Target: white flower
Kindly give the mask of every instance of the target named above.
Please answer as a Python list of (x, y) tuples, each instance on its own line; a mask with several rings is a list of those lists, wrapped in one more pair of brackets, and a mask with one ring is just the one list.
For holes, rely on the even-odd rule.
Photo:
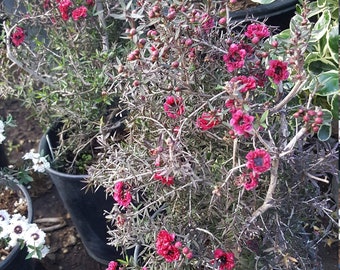
[(23, 157), (23, 159), (28, 160), (28, 159), (32, 160), (33, 164), (32, 168), (33, 168), (34, 171), (44, 173), (47, 168), (50, 168), (50, 164), (47, 160), (46, 157), (42, 157), (39, 153), (35, 153), (33, 149), (28, 153), (26, 153)]
[(24, 219), (17, 219), (19, 220), (14, 219), (16, 220), (11, 220), (9, 225), (8, 226), (9, 237), (10, 239), (8, 243), (9, 246), (14, 247), (18, 242), (18, 240), (20, 240), (24, 239), (24, 236), (28, 227), (28, 224), (26, 220)]
[(0, 223), (2, 222), (6, 222), (8, 223), (10, 219), (10, 216), (8, 212), (6, 211), (8, 210), (0, 210)]
[(6, 137), (3, 135), (4, 131), (4, 127), (5, 127), (4, 123), (1, 119), (0, 121), (0, 144), (4, 141)]
[(33, 161), (34, 160), (36, 160), (40, 158), (40, 154), (39, 153), (35, 153), (34, 150), (35, 149), (31, 149), (29, 153), (26, 153), (23, 157), (23, 159), (27, 160), (29, 159)]
[(24, 236), (24, 241), (26, 242), (27, 246), (37, 247), (41, 246), (45, 244), (45, 238), (46, 234), (34, 223), (30, 224), (29, 224), (28, 228)]
[(34, 167), (32, 167), (34, 171), (39, 172), (46, 172), (44, 171), (48, 168), (50, 168), (50, 164), (45, 157), (41, 157), (37, 160), (33, 160), (34, 165), (32, 166)]
[(9, 234), (8, 230), (8, 226), (10, 221), (10, 216), (6, 210), (0, 210), (0, 239), (7, 238)]
[(4, 132), (4, 128), (5, 126), (3, 121), (1, 119), (0, 121), (0, 133), (3, 133)]

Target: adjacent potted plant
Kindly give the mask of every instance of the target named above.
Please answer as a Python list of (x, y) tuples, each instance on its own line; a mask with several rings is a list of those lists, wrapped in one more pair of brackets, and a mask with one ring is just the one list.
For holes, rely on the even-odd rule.
[[(45, 243), (45, 234), (33, 221), (33, 210), (31, 198), (25, 186), (21, 184), (16, 177), (25, 174), (19, 174), (12, 168), (8, 168), (4, 166), (0, 171), (0, 191), (1, 195), (0, 202), (0, 270), (6, 270), (19, 269), (29, 270), (33, 269), (33, 264), (30, 258), (36, 258), (41, 259), (48, 253), (48, 249)], [(5, 125), (11, 124), (11, 116), (4, 122), (0, 119), (0, 132), (1, 142), (5, 139), (4, 130)]]
[(238, 0), (234, 1), (230, 1), (228, 5), (231, 10), (230, 15), (234, 20), (241, 20), (249, 16), (262, 20), (265, 19), (268, 25), (279, 26), (283, 30), (289, 26), (289, 22), (294, 13), (296, 9), (297, 0), (259, 0), (241, 1)]

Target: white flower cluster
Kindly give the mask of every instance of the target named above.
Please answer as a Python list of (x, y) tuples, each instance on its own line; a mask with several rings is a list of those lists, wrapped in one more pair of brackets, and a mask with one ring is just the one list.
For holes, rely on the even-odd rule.
[(1, 119), (0, 121), (0, 144), (4, 141), (6, 137), (5, 137), (3, 133), (4, 133), (5, 129), (4, 131), (5, 125), (4, 123)]
[(47, 160), (46, 157), (41, 156), (39, 153), (35, 153), (34, 150), (29, 151), (31, 152), (25, 154), (23, 157), (23, 159), (28, 160), (32, 160), (33, 164), (32, 168), (33, 168), (34, 171), (42, 173), (48, 168), (50, 168), (50, 164)]
[(45, 233), (34, 223), (29, 223), (27, 219), (20, 214), (15, 214), (11, 215), (5, 210), (0, 210), (0, 241), (5, 241), (7, 244), (7, 249), (15, 246), (18, 244), (25, 244), (27, 247), (29, 253), (29, 257), (40, 259), (46, 256), (49, 250), (45, 243)]

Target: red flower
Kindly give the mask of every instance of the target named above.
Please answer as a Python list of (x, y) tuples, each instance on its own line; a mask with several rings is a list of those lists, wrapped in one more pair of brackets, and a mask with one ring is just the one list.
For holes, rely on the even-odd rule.
[(118, 204), (124, 207), (127, 207), (130, 203), (132, 199), (132, 197), (131, 193), (127, 184), (123, 182), (118, 182), (115, 184), (113, 197), (118, 203)]
[(214, 256), (215, 260), (219, 261), (219, 270), (231, 270), (235, 267), (234, 254), (231, 252), (225, 252), (221, 249), (216, 249), (214, 252)]
[(87, 8), (85, 6), (81, 6), (72, 11), (72, 17), (74, 21), (80, 20), (78, 19), (82, 17), (85, 18), (86, 18), (87, 14)]
[(184, 113), (184, 109), (183, 100), (181, 97), (172, 96), (168, 96), (163, 106), (166, 113), (167, 113), (168, 117), (175, 119), (177, 118)]
[(242, 176), (244, 180), (244, 188), (247, 190), (251, 190), (257, 187), (258, 185), (258, 181), (259, 175), (255, 173), (252, 173), (248, 174), (243, 174)]
[(171, 234), (167, 231), (166, 230), (162, 230), (157, 234), (156, 245), (157, 253), (163, 257), (164, 257), (167, 262), (172, 262), (179, 259), (180, 255), (180, 252), (178, 248), (177, 249), (174, 242), (175, 240), (175, 234)]
[(238, 76), (231, 79), (231, 82), (237, 84), (237, 86), (242, 87), (239, 91), (242, 93), (244, 93), (248, 91), (256, 88), (256, 79), (252, 76), (246, 77), (248, 76)]
[(200, 129), (204, 130), (208, 130), (212, 128), (221, 123), (222, 120), (221, 117), (216, 114), (216, 112), (203, 112), (201, 117), (198, 118), (196, 122), (196, 124)]
[(69, 15), (68, 10), (69, 8), (72, 4), (73, 3), (69, 0), (57, 0), (58, 6), (58, 8), (61, 14), (63, 20), (65, 20), (65, 21), (69, 19)]
[(257, 173), (262, 173), (270, 169), (271, 165), (271, 158), (268, 152), (263, 149), (257, 149), (249, 152), (246, 156), (247, 161), (246, 166), (254, 172)]
[(229, 99), (225, 101), (225, 107), (228, 108), (229, 108), (229, 109), (232, 113), (236, 111), (236, 108), (235, 99)]
[(270, 33), (267, 26), (264, 24), (257, 24), (253, 23), (253, 24), (248, 25), (247, 29), (245, 33), (245, 37), (246, 36), (253, 41), (251, 42), (255, 44), (257, 43), (261, 40), (260, 39), (267, 37), (271, 34)]
[(154, 177), (155, 180), (159, 180), (160, 181), (164, 184), (169, 186), (174, 184), (174, 177), (170, 176), (165, 176), (162, 174), (158, 172), (156, 173), (155, 173), (153, 177)]
[(238, 109), (238, 110), (232, 112), (232, 119), (230, 120), (230, 124), (238, 135), (242, 135), (249, 136), (251, 131), (253, 130), (253, 126), (252, 124), (254, 120), (254, 117), (247, 114), (242, 111), (243, 110)]
[(228, 54), (227, 54), (223, 56), (223, 60), (225, 63), (228, 71), (231, 72), (235, 70), (235, 69), (242, 68), (244, 65), (244, 61), (245, 57), (247, 54), (246, 50), (244, 49), (240, 46), (236, 44), (231, 44), (228, 51)]
[(16, 45), (16, 47), (22, 44), (25, 38), (25, 34), (23, 28), (19, 27), (16, 27), (15, 31), (13, 32), (11, 36), (11, 40), (15, 47)]
[(114, 261), (110, 261), (106, 270), (117, 270), (118, 269), (117, 266), (118, 268), (118, 263)]
[(265, 74), (273, 79), (274, 83), (278, 84), (279, 83), (282, 81), (287, 79), (289, 75), (289, 73), (287, 69), (288, 64), (287, 62), (283, 62), (279, 60), (270, 60), (269, 64), (270, 66), (265, 72)]

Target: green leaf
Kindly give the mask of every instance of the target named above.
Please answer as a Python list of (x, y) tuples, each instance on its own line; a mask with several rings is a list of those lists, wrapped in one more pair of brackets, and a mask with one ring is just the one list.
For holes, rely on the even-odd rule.
[(318, 8), (325, 7), (326, 5), (326, 0), (318, 0), (317, 3)]
[(334, 61), (334, 62), (338, 62), (338, 57), (339, 39), (339, 30), (338, 25), (334, 25), (327, 33), (327, 37), (326, 35), (328, 45), (330, 52), (331, 55)]
[(331, 58), (325, 59), (327, 58), (316, 58), (311, 61), (309, 58), (307, 69), (310, 73), (316, 74), (316, 75), (324, 72), (331, 71), (335, 70), (337, 68), (333, 62)]
[(327, 32), (329, 30), (329, 26), (331, 22), (331, 15), (329, 10), (325, 10), (318, 20), (314, 26), (312, 31), (311, 33), (311, 37), (310, 42), (316, 42), (320, 40)]
[(332, 119), (333, 119), (333, 115), (332, 115), (331, 111), (330, 111), (326, 109), (322, 109), (323, 114), (322, 116), (323, 120), (323, 124), (326, 125), (331, 125)]
[(330, 138), (331, 134), (331, 126), (329, 125), (322, 125), (318, 131), (317, 135), (319, 140), (322, 141), (326, 141)]
[(324, 72), (318, 75), (317, 77), (317, 81), (319, 85), (319, 90), (315, 93), (320, 96), (325, 96), (332, 95), (338, 93), (339, 93), (339, 75), (338, 71), (334, 70)]
[(268, 116), (269, 110), (266, 110), (262, 115), (260, 119), (261, 124), (265, 122)]

